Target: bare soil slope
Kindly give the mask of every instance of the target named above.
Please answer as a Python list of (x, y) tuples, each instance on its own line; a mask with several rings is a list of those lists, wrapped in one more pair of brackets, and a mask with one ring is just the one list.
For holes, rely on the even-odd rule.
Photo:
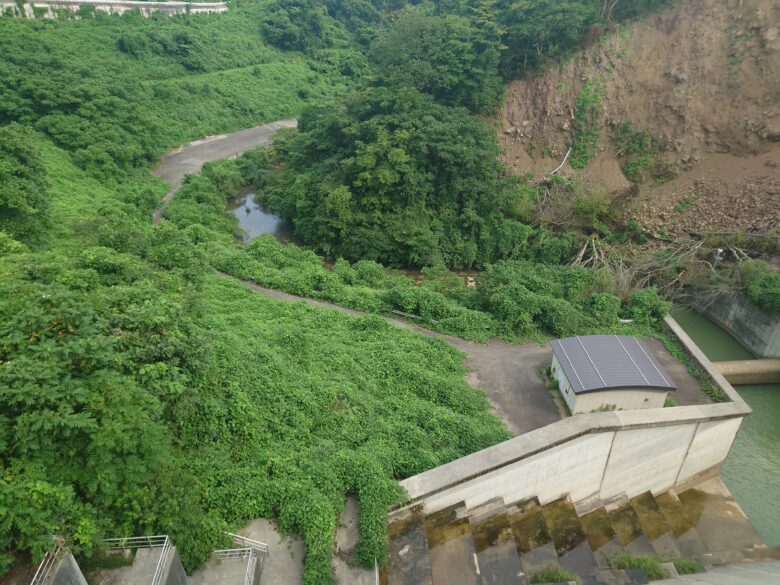
[[(761, 231), (779, 226), (780, 217), (780, 7), (777, 0), (681, 0), (675, 7), (610, 32), (592, 31), (590, 45), (568, 62), (511, 84), (500, 117), (499, 136), (506, 150), (506, 160), (514, 172), (543, 176), (559, 165), (572, 141), (576, 98), (586, 80), (602, 87), (599, 153), (585, 169), (577, 172), (568, 165), (562, 172), (589, 187), (624, 195), (626, 219), (636, 219), (647, 228), (681, 234), (687, 229), (706, 231), (737, 228)], [(615, 156), (612, 138), (618, 126), (630, 121), (635, 128), (649, 130), (663, 145), (658, 157), (679, 172), (675, 180), (660, 185), (649, 179), (634, 190), (621, 169), (623, 161)]]

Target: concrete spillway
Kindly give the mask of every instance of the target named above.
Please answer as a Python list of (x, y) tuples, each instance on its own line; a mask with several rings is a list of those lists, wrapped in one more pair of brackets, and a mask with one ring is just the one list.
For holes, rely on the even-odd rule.
[(750, 384), (765, 384), (780, 383), (780, 359), (758, 359), (756, 360), (747, 360), (715, 362), (714, 365), (718, 370), (730, 383), (735, 385)]

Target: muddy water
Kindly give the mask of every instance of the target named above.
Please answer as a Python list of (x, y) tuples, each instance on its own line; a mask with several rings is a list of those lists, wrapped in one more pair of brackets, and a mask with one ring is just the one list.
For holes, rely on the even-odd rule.
[[(754, 411), (744, 421), (722, 470), (721, 477), (766, 543), (771, 546), (780, 546), (780, 506), (777, 498), (780, 493), (780, 384), (740, 385), (735, 388)], [(711, 361), (750, 359), (755, 357), (733, 337), (711, 321), (691, 311), (675, 309), (673, 316)]]
[(288, 242), (292, 240), (292, 226), (284, 219), (267, 211), (256, 199), (256, 195), (253, 191), (239, 195), (228, 201), (228, 209), (237, 217), (239, 225), (243, 232), (243, 239), (246, 243), (263, 234), (273, 234), (279, 241)]

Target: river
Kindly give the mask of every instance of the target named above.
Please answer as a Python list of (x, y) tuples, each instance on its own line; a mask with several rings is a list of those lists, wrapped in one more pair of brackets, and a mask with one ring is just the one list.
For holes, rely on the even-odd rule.
[[(721, 477), (768, 546), (780, 546), (780, 507), (777, 500), (780, 495), (780, 384), (740, 385), (735, 388), (754, 411), (743, 422), (730, 453), (721, 471)], [(733, 337), (713, 322), (695, 312), (677, 308), (671, 314), (711, 361), (753, 359), (753, 355)]]
[(292, 227), (288, 221), (267, 211), (256, 199), (256, 193), (248, 192), (236, 196), (228, 201), (227, 209), (237, 217), (239, 225), (243, 232), (243, 239), (246, 243), (261, 235), (269, 233), (274, 235), (280, 241), (289, 243), (292, 239)]

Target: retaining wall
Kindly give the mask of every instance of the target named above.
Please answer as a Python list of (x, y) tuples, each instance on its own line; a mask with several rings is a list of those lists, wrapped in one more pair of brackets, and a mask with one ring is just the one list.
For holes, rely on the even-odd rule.
[(760, 309), (741, 296), (721, 297), (709, 304), (695, 304), (695, 309), (709, 318), (730, 333), (751, 351), (759, 357), (772, 358), (780, 358), (780, 315), (774, 315)]
[(128, 11), (139, 10), (143, 16), (148, 17), (157, 11), (167, 15), (206, 13), (219, 13), (228, 11), (227, 3), (222, 2), (218, 3), (161, 2), (124, 1), (100, 0), (39, 0), (26, 1), (20, 7), (14, 0), (0, 0), (0, 14), (10, 13), (14, 15), (29, 18), (36, 18), (36, 12), (45, 18), (57, 18), (57, 12), (63, 10), (75, 14), (79, 12), (82, 6), (92, 6), (95, 10), (116, 14), (122, 14)]
[(718, 404), (584, 414), (573, 416), (400, 482), (414, 504), (422, 504), (427, 514), (462, 501), (469, 507), (477, 506), (493, 498), (502, 497), (507, 504), (535, 497), (543, 504), (568, 494), (581, 512), (648, 491), (659, 493), (717, 474), (730, 449), (743, 418), (751, 410), (673, 319), (668, 316), (666, 324), (679, 339), (693, 360), (698, 363), (723, 390), (730, 401)]

